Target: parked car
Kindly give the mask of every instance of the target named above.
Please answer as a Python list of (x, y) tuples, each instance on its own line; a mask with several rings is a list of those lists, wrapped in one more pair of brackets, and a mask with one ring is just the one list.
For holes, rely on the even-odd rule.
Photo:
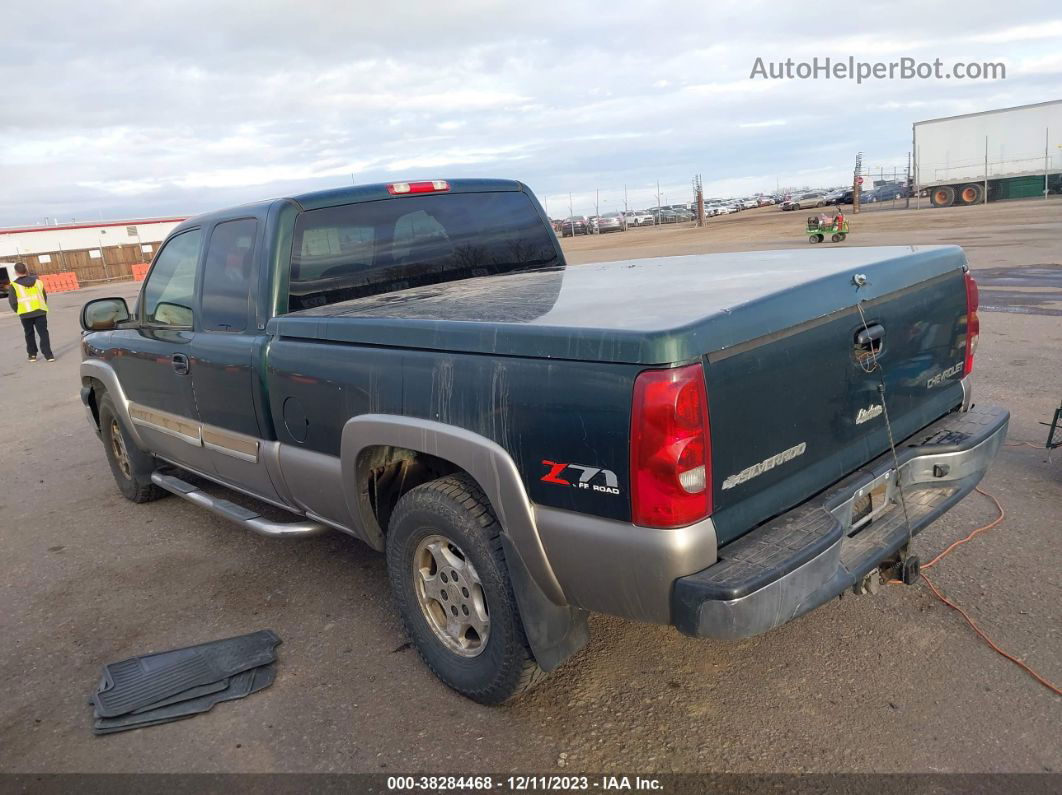
[(588, 219), (584, 216), (572, 216), (562, 222), (561, 231), (562, 237), (573, 237), (576, 235), (585, 235), (590, 234), (590, 225)]
[(825, 205), (847, 205), (852, 204), (853, 198), (853, 191), (850, 189), (839, 189), (826, 194), (824, 198)]
[(826, 205), (824, 194), (819, 193), (807, 193), (800, 196), (789, 199), (781, 204), (780, 209), (784, 211), (793, 210), (802, 210), (810, 208), (821, 207)]
[(655, 224), (655, 217), (648, 211), (643, 210), (631, 213), (626, 216), (628, 226), (646, 226)]
[(622, 213), (616, 212), (600, 216), (597, 220), (597, 232), (601, 234), (611, 232), (626, 231), (627, 226)]
[(749, 199), (742, 200), (742, 205), (743, 209), (751, 209), (758, 208), (760, 205), (759, 200), (754, 198)]
[[(90, 300), (81, 311), (81, 397), (120, 493), (135, 504), (174, 494), (252, 531), (289, 541), (280, 556), (298, 555), (295, 539), (337, 529), (384, 555), (392, 600), (410, 642), (442, 682), (479, 703), (497, 704), (531, 687), (588, 643), (590, 611), (675, 627), (693, 637), (735, 639), (767, 632), (856, 587), (865, 591), (881, 574), (913, 583), (919, 574), (910, 539), (969, 493), (982, 478), (1007, 431), (1007, 410), (971, 401), (969, 381), (978, 326), (977, 291), (960, 248), (944, 246), (729, 253), (587, 264), (569, 271), (540, 206), (524, 184), (479, 179), (361, 185), (260, 202), (198, 216), (177, 225), (158, 251), (132, 311), (121, 296)], [(143, 531), (122, 539), (125, 545), (165, 543), (165, 534)], [(851, 666), (827, 637), (819, 653)], [(203, 480), (243, 493), (232, 502)], [(376, 593), (360, 607), (385, 604)], [(334, 594), (336, 610), (350, 594)]]
[[(875, 188), (871, 193), (873, 197), (870, 201), (889, 201), (905, 197), (906, 193), (902, 185), (887, 184)], [(861, 200), (865, 200), (861, 196)]]

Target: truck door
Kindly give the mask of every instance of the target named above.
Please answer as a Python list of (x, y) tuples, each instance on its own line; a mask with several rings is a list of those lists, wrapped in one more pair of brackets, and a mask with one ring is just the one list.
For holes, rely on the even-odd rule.
[(204, 447), (210, 460), (212, 473), (228, 483), (273, 501), (280, 499), (263, 462), (263, 440), (273, 437), (269, 429), (260, 427), (259, 417), (269, 418), (259, 405), (262, 396), (255, 364), (267, 339), (256, 327), (256, 254), (262, 244), (259, 238), (261, 224), (254, 217), (220, 222), (210, 230), (202, 271), (197, 331), (191, 343), (191, 364)]
[(168, 460), (199, 469), (208, 463), (201, 442), (199, 420), (191, 376), (190, 346), (194, 336), (195, 292), (202, 237), (201, 229), (190, 229), (171, 238), (159, 253), (140, 294), (137, 310), (137, 327), (112, 332), (116, 344), (112, 361), (130, 405), (130, 416), (151, 451)]

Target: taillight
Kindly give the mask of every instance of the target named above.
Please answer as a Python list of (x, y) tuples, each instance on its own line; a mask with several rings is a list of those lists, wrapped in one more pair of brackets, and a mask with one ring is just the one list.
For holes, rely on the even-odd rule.
[(393, 195), (412, 194), (439, 192), (449, 191), (450, 187), (447, 181), (441, 180), (435, 180), (431, 181), (402, 182), (387, 184), (386, 187), (389, 193)]
[(972, 372), (975, 352), (979, 335), (979, 319), (978, 315), (979, 299), (979, 291), (975, 280), (969, 271), (964, 272), (967, 303), (966, 344), (963, 373), (964, 378)]
[(712, 509), (710, 440), (706, 392), (702, 367), (696, 364), (674, 369), (644, 371), (637, 376), (634, 387), (631, 427), (631, 490), (632, 520), (637, 525), (660, 528), (688, 525), (709, 515)]

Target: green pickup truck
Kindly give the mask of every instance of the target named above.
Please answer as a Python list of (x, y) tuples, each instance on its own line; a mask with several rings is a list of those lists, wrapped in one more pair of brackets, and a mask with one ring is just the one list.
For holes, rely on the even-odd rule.
[(366, 185), (295, 196), (203, 215), (177, 226), (158, 252), (132, 310), (121, 298), (97, 299), (83, 306), (82, 398), (122, 494), (139, 503), (172, 493), (263, 534), (288, 538), (337, 529), (386, 554), (394, 599), (412, 643), (438, 678), (473, 700), (497, 704), (534, 684), (588, 642), (588, 611), (674, 626), (693, 637), (732, 639), (766, 632), (887, 571), (910, 581), (918, 574), (911, 538), (974, 489), (1007, 433), (1008, 411), (972, 404), (970, 377), (978, 329), (977, 291), (960, 248), (947, 246), (751, 252), (619, 261), (569, 267), (540, 204), (520, 182), (471, 179)]

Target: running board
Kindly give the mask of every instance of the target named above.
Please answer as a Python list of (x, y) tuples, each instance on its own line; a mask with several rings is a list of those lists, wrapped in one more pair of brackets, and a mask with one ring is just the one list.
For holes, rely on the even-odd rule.
[(153, 483), (170, 492), (218, 515), (235, 522), (256, 533), (271, 537), (290, 537), (315, 535), (330, 529), (325, 525), (314, 521), (277, 522), (270, 520), (251, 510), (227, 500), (215, 497), (179, 478), (171, 475), (166, 475), (156, 471), (150, 476)]

